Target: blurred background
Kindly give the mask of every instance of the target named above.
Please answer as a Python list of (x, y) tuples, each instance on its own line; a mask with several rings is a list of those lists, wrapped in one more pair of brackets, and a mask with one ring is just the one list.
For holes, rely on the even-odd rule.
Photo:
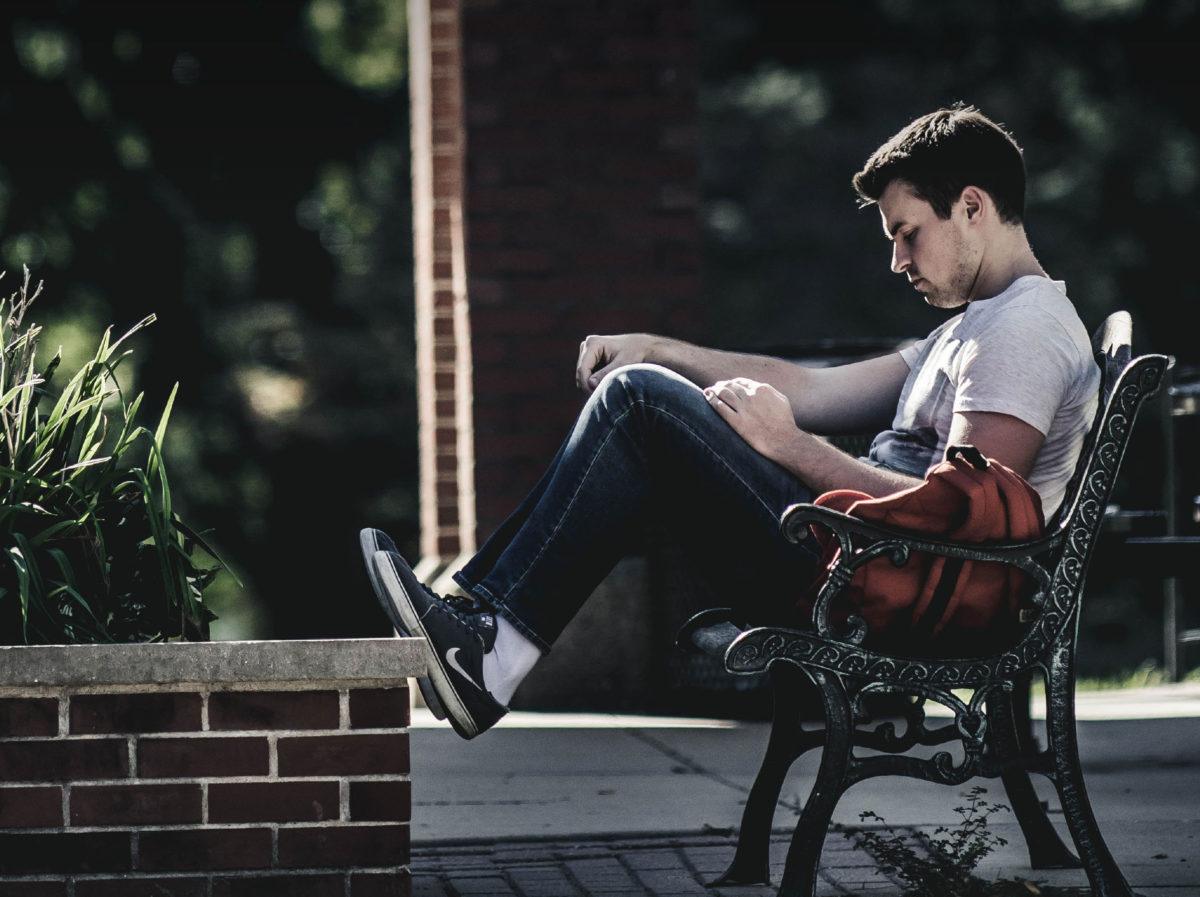
[[(129, 3), (47, 0), (2, 5), (5, 41), (0, 50), (0, 267), (9, 272), (0, 289), (14, 289), (24, 264), (47, 285), (31, 316), (45, 325), (44, 352), (63, 344), (65, 369), (81, 364), (108, 323), (121, 331), (152, 311), (159, 321), (138, 340), (122, 386), (147, 392), (147, 412), (155, 415), (176, 379), (182, 384), (166, 446), (180, 514), (209, 537), (245, 585), (223, 574), (205, 596), (218, 614), (214, 638), (365, 636), (389, 631), (361, 572), (355, 533), (367, 523), (387, 528), (410, 556), (419, 556), (418, 443), (407, 11), (402, 0)], [(694, 188), (663, 202), (697, 224), (698, 277), (671, 332), (712, 346), (798, 354), (855, 352), (926, 333), (942, 320), (891, 273), (876, 211), (857, 209), (848, 180), (875, 147), (916, 115), (964, 99), (1011, 128), (1024, 147), (1029, 171), (1027, 230), (1044, 266), (1067, 287), (1089, 329), (1118, 307), (1133, 312), (1138, 350), (1174, 354), (1181, 372), (1200, 361), (1187, 311), (1199, 291), (1190, 242), (1197, 229), (1200, 152), (1195, 0), (1015, 0), (1001, 4), (867, 0), (857, 3), (701, 1), (675, 6), (656, 34), (675, 29), (690, 61), (669, 79), (696, 114)], [(1118, 675), (1161, 662), (1161, 590), (1157, 580), (1099, 566), (1086, 617), (1082, 666), (1088, 675)], [(641, 328), (641, 319), (599, 299), (560, 332), (541, 339), (536, 360), (561, 399), (547, 426), (560, 434), (582, 399), (568, 392), (579, 340), (587, 333)], [(1164, 508), (1161, 421), (1146, 421), (1138, 433), (1117, 499), (1129, 508)], [(467, 15), (502, 17), (509, 6), (543, 20), (542, 37), (576, 15), (654, 18), (656, 3), (475, 3), (465, 0)], [(619, 683), (547, 702), (618, 707), (670, 704)], [(554, 449), (553, 443), (511, 471), (514, 495), (528, 488)], [(466, 28), (467, 61), (485, 54), (485, 18)], [(467, 104), (468, 125), (484, 129), (506, 111)], [(542, 77), (558, 77), (573, 64), (550, 37), (543, 41), (556, 63)], [(1200, 491), (1183, 451), (1177, 501)], [(488, 183), (478, 156), (467, 166), (474, 183)], [(484, 464), (476, 487), (499, 474)]]

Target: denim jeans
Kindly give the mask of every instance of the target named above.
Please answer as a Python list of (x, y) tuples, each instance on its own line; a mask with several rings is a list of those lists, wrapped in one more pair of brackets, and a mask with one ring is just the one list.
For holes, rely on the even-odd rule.
[(587, 400), (572, 430), (536, 487), (453, 579), (469, 593), (487, 602), (545, 652), (619, 559), (637, 548), (647, 523), (658, 522), (683, 543), (697, 572), (719, 583), (720, 604), (741, 609), (756, 623), (789, 619), (793, 603), (813, 577), (815, 553), (808, 543), (793, 545), (779, 531), (780, 514), (791, 503), (812, 500), (812, 492), (792, 474), (754, 451), (711, 407), (699, 387), (673, 371), (657, 365), (637, 364), (610, 371)]

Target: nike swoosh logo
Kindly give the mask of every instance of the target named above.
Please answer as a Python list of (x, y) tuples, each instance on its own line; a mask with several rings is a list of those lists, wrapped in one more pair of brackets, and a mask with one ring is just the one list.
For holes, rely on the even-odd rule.
[(447, 649), (446, 656), (446, 661), (451, 667), (469, 682), (482, 692), (487, 690), (472, 678), (463, 668), (459, 663), (456, 656), (460, 649), (457, 647)]

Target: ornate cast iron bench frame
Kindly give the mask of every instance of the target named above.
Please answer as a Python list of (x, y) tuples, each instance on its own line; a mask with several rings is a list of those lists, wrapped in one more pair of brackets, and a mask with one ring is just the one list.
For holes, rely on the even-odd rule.
[[(683, 648), (723, 654), (726, 671), (743, 674), (768, 672), (774, 691), (774, 714), (768, 747), (744, 811), (735, 858), (727, 872), (714, 885), (769, 883), (768, 848), (774, 810), (788, 768), (806, 750), (823, 747), (819, 771), (792, 838), (779, 895), (812, 897), (818, 862), (831, 817), (841, 794), (853, 784), (875, 776), (900, 775), (955, 786), (975, 776), (1000, 777), (1027, 843), (1032, 869), (1083, 867), (1097, 897), (1132, 897), (1132, 892), (1102, 838), (1089, 802), (1079, 762), (1074, 711), (1075, 655), (1081, 601), (1088, 565), (1139, 407), (1159, 389), (1169, 360), (1160, 354), (1131, 358), (1131, 320), (1126, 312), (1112, 314), (1092, 338), (1102, 377), (1098, 412), (1060, 511), (1041, 540), (1017, 544), (956, 544), (875, 526), (837, 512), (807, 504), (791, 505), (781, 518), (782, 533), (793, 543), (805, 539), (813, 522), (830, 529), (843, 551), (815, 603), (812, 630), (735, 627), (726, 608), (702, 612), (684, 624), (678, 644)], [(830, 609), (859, 566), (881, 555), (902, 566), (913, 551), (1014, 565), (1036, 582), (1035, 611), (1016, 646), (999, 655), (936, 660), (887, 655), (863, 646), (868, 632), (862, 618), (852, 617), (841, 631), (831, 620)], [(913, 696), (902, 735), (888, 721), (868, 730), (862, 698), (881, 692)], [(1060, 840), (1031, 784), (1031, 771), (1052, 779), (1082, 864)], [(1039, 671), (1046, 680), (1048, 748), (1040, 750), (1033, 736), (1029, 713), (1031, 678)], [(810, 680), (821, 691), (825, 727), (805, 730), (800, 723), (802, 692)], [(927, 729), (923, 705), (929, 699), (953, 711), (953, 723)], [(908, 755), (909, 749), (958, 741), (964, 757), (957, 765), (946, 750), (927, 758)], [(960, 699), (951, 689), (970, 690), (970, 700)], [(883, 753), (855, 756), (855, 746)]]

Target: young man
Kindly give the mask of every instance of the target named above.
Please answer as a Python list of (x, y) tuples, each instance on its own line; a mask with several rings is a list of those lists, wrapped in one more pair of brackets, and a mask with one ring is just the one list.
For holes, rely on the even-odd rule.
[[(810, 581), (813, 555), (780, 536), (777, 522), (785, 507), (834, 488), (853, 488), (877, 497), (915, 486), (951, 445), (968, 443), (1025, 477), (1040, 494), (1047, 519), (1057, 510), (1094, 414), (1099, 380), (1087, 333), (1065, 293), (1065, 284), (1049, 279), (1030, 247), (1023, 224), (1025, 175), (1022, 153), (1009, 134), (972, 107), (955, 106), (918, 118), (878, 149), (852, 181), (864, 205), (877, 204), (892, 251), (891, 267), (935, 308), (966, 308), (909, 349), (841, 367), (811, 369), (776, 358), (716, 351), (649, 334), (587, 337), (581, 345), (575, 379), (589, 397), (573, 429), (532, 493), (455, 577), (470, 599), (442, 598), (423, 586), (380, 531), (364, 530), (371, 574), (379, 598), (398, 630), (426, 638), (432, 648), (428, 683), (459, 735), (472, 738), (498, 721), (517, 686), (623, 553), (646, 516), (658, 514), (697, 552), (696, 562), (755, 623), (777, 620), (789, 612), (786, 585)], [(853, 458), (813, 435), (884, 427), (865, 458)]]

